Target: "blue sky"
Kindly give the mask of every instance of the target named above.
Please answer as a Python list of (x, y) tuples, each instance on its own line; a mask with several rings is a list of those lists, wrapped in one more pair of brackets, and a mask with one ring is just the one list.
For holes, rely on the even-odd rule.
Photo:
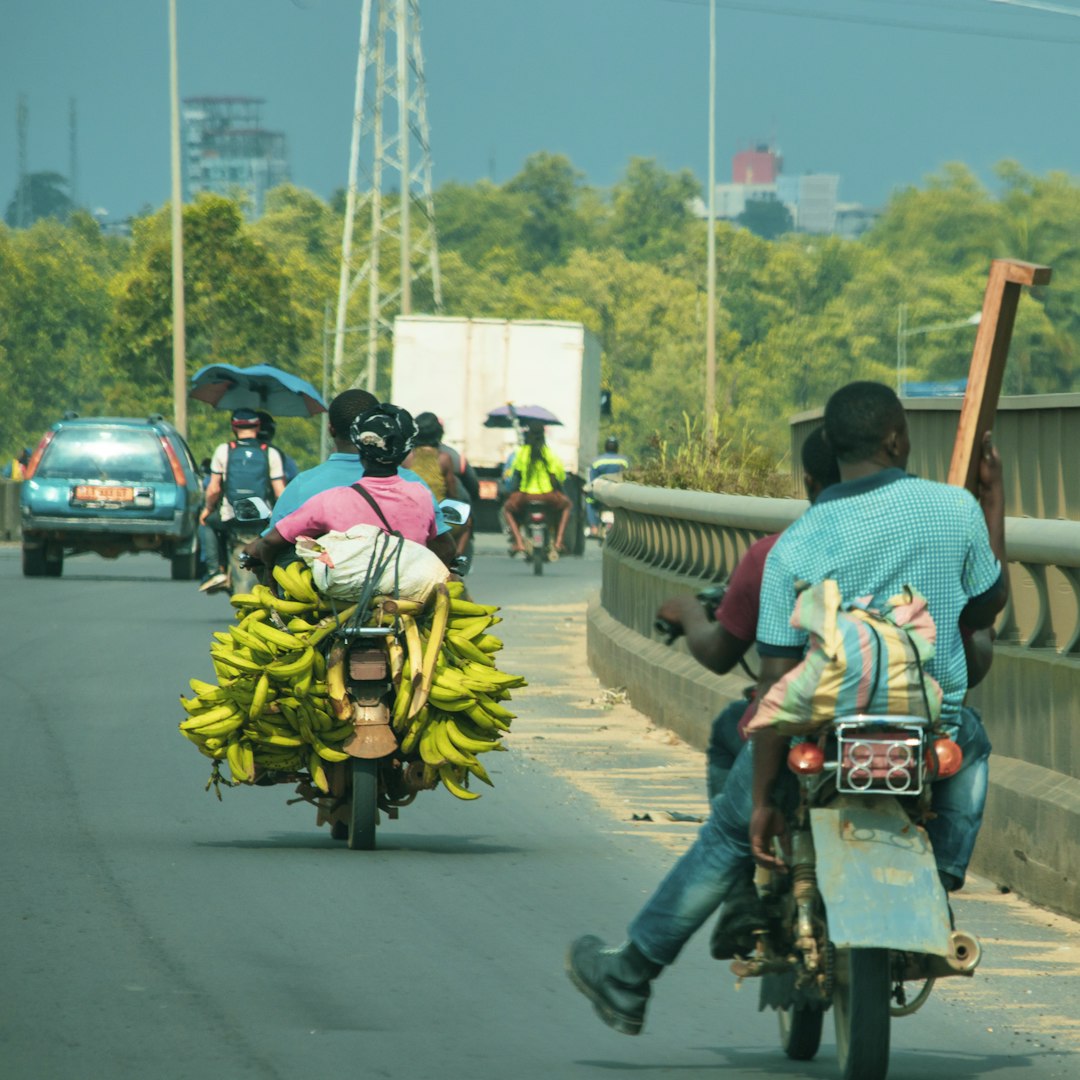
[[(1073, 116), (1080, 86), (1080, 18), (979, 0), (718, 0), (717, 179), (725, 180), (733, 152), (758, 140), (776, 139), (788, 173), (835, 172), (841, 175), (840, 199), (880, 205), (895, 188), (918, 183), (948, 160), (963, 160), (989, 181), (992, 163), (1010, 156), (1039, 174), (1054, 169), (1080, 174), (1080, 149)], [(435, 180), (508, 179), (532, 151), (564, 152), (595, 186), (608, 186), (622, 174), (631, 156), (654, 157), (667, 169), (689, 168), (704, 182), (707, 164), (707, 0), (424, 0), (421, 6)], [(7, 0), (0, 43), (0, 210), (11, 197), (16, 182), (16, 99), (25, 92), (30, 110), (28, 167), (68, 173), (68, 101), (77, 99), (80, 200), (116, 219), (165, 201), (169, 190), (167, 0)], [(325, 197), (346, 181), (361, 0), (178, 0), (181, 94), (264, 96), (263, 126), (286, 132), (295, 182)], [(1044, 6), (1080, 10), (1080, 0), (1054, 0)]]

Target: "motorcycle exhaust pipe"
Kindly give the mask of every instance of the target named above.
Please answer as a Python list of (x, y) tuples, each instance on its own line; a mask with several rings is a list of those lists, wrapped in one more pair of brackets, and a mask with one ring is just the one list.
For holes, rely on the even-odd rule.
[(978, 965), (981, 959), (981, 945), (975, 936), (962, 931), (952, 931), (950, 936), (949, 953), (946, 960), (951, 970), (960, 974), (970, 974)]

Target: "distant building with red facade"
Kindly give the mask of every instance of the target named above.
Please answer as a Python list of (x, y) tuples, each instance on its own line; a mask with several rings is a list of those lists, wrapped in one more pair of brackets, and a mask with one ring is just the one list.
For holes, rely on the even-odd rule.
[(732, 182), (736, 184), (770, 184), (775, 183), (781, 170), (782, 162), (780, 156), (768, 146), (760, 145), (753, 149), (740, 151), (734, 157), (732, 167)]

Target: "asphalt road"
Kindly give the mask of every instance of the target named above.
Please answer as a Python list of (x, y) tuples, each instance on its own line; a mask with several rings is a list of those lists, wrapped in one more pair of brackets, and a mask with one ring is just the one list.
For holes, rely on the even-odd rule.
[[(7, 1080), (353, 1077), (415, 1080), (810, 1077), (833, 1076), (831, 1031), (816, 1063), (789, 1063), (778, 1053), (774, 1017), (756, 1012), (756, 987), (743, 987), (696, 942), (659, 981), (644, 1036), (632, 1040), (604, 1028), (564, 977), (563, 956), (569, 938), (593, 930), (614, 940), (694, 828), (657, 820), (661, 809), (704, 809), (700, 755), (656, 732), (614, 694), (604, 694), (583, 668), (584, 602), (599, 583), (600, 556), (563, 560), (539, 580), (488, 537), (470, 583), (477, 599), (504, 605), (502, 668), (529, 676), (510, 746), (490, 767), (497, 787), (472, 804), (432, 791), (380, 827), (377, 852), (350, 852), (316, 827), (311, 807), (286, 805), (290, 788), (226, 790), (222, 803), (204, 789), (209, 763), (176, 733), (187, 677), (209, 677), (208, 639), (231, 616), (227, 602), (168, 579), (168, 563), (153, 556), (68, 559), (63, 579), (21, 579), (17, 548), (0, 548), (0, 696), (5, 886), (0, 892), (3, 970), (0, 994), (0, 1074)], [(1076, 924), (1041, 912), (982, 883), (960, 905), (959, 921), (983, 936), (988, 958), (976, 981), (948, 980), (922, 1013), (894, 1025), (892, 1080), (1080, 1076), (1080, 941)], [(653, 823), (632, 823), (632, 812), (650, 809)]]

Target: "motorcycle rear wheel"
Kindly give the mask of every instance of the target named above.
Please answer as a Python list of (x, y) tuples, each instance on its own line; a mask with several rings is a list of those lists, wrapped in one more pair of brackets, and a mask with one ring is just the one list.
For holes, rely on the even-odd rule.
[(373, 850), (376, 845), (375, 835), (378, 818), (378, 761), (352, 757), (350, 761), (350, 789), (347, 845), (350, 850)]
[(836, 960), (836, 983), (833, 995), (833, 1007), (838, 1059), (843, 1080), (885, 1080), (889, 1062), (891, 983), (890, 955), (887, 949), (838, 949)]
[(808, 1061), (814, 1058), (819, 1048), (823, 1029), (824, 1013), (821, 1008), (801, 1008), (793, 1006), (789, 1008), (777, 1010), (782, 1048), (789, 1059), (801, 1061)]
[(533, 571), (535, 576), (539, 576), (543, 574), (544, 564), (547, 558), (546, 551), (546, 541), (538, 543), (534, 542), (532, 551)]

